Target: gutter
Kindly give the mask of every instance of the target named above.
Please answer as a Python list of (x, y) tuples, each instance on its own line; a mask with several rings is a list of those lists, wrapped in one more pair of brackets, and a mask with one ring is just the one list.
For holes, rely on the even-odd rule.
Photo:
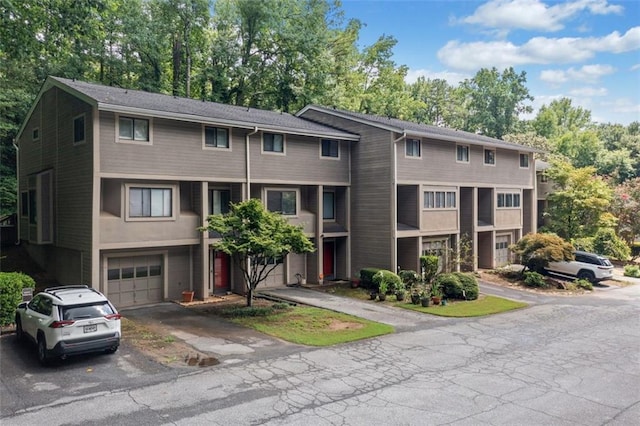
[(16, 240), (14, 244), (17, 246), (21, 244), (20, 231), (20, 208), (21, 208), (20, 204), (22, 201), (20, 196), (19, 179), (20, 174), (19, 173), (19, 148), (16, 142), (16, 138), (12, 142), (13, 146), (16, 151), (16, 203), (17, 207), (16, 216)]

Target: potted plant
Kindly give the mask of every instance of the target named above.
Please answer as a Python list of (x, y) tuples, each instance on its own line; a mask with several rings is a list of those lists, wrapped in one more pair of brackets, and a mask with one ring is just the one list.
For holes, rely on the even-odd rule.
[(378, 298), (381, 302), (386, 300), (386, 295), (389, 289), (388, 286), (387, 282), (383, 280), (383, 281), (380, 282), (378, 289)]
[(442, 293), (439, 287), (434, 285), (433, 285), (431, 289), (431, 300), (434, 305), (438, 305), (441, 303)]
[(359, 274), (356, 274), (351, 280), (351, 288), (358, 288), (360, 285), (360, 278)]
[(420, 303), (422, 307), (427, 307), (429, 306), (430, 298), (430, 291), (429, 291), (425, 288), (420, 292), (419, 297)]
[(418, 290), (417, 286), (413, 286), (411, 292), (411, 300), (412, 304), (416, 305), (420, 303), (420, 293)]
[(398, 301), (403, 301), (405, 298), (406, 294), (406, 290), (403, 288), (401, 289), (397, 289), (395, 293), (397, 302)]
[(192, 291), (183, 291), (182, 294), (182, 302), (185, 303), (189, 303), (193, 302), (194, 294), (196, 292)]

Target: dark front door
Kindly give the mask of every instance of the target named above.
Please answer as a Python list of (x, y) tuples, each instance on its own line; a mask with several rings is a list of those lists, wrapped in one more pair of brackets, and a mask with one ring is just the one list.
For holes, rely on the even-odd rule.
[(230, 260), (228, 255), (223, 252), (219, 251), (214, 251), (214, 292), (217, 293), (224, 292), (228, 291), (230, 287), (229, 278), (229, 266)]
[(335, 278), (334, 260), (335, 256), (335, 245), (334, 241), (325, 241), (323, 244), (323, 274), (325, 280), (330, 280)]

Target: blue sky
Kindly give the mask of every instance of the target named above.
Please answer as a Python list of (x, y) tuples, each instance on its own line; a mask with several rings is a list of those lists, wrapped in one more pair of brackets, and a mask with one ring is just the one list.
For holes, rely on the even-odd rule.
[(393, 60), (399, 65), (407, 65), (410, 70), (406, 81), (411, 82), (421, 75), (430, 78), (442, 78), (455, 85), (464, 79), (473, 77), (479, 69), (495, 67), (501, 71), (510, 66), (527, 73), (527, 88), (535, 99), (531, 104), (535, 109), (561, 97), (571, 98), (573, 105), (590, 110), (594, 121), (626, 124), (640, 120), (640, 0), (569, 0), (562, 2), (543, 0), (500, 0), (478, 1), (416, 0), (343, 0), (342, 6), (346, 19), (357, 18), (364, 24), (359, 42), (360, 48), (374, 43), (380, 35), (391, 35), (397, 39)]

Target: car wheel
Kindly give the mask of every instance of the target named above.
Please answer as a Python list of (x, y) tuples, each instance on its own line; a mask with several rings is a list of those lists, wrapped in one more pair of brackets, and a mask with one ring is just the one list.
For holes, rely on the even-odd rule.
[(592, 283), (596, 282), (595, 281), (595, 275), (590, 271), (579, 271), (578, 275), (577, 276), (578, 279), (584, 279)]
[(37, 342), (37, 350), (38, 360), (42, 365), (46, 365), (48, 362), (48, 352), (46, 346), (46, 341), (44, 336), (39, 334)]
[(118, 350), (118, 346), (113, 346), (115, 347), (112, 347), (106, 350), (105, 351), (106, 354), (113, 354)]
[(15, 319), (16, 329), (16, 337), (18, 341), (18, 342), (22, 342), (24, 339), (24, 333), (22, 327), (21, 319), (19, 315), (16, 315)]

